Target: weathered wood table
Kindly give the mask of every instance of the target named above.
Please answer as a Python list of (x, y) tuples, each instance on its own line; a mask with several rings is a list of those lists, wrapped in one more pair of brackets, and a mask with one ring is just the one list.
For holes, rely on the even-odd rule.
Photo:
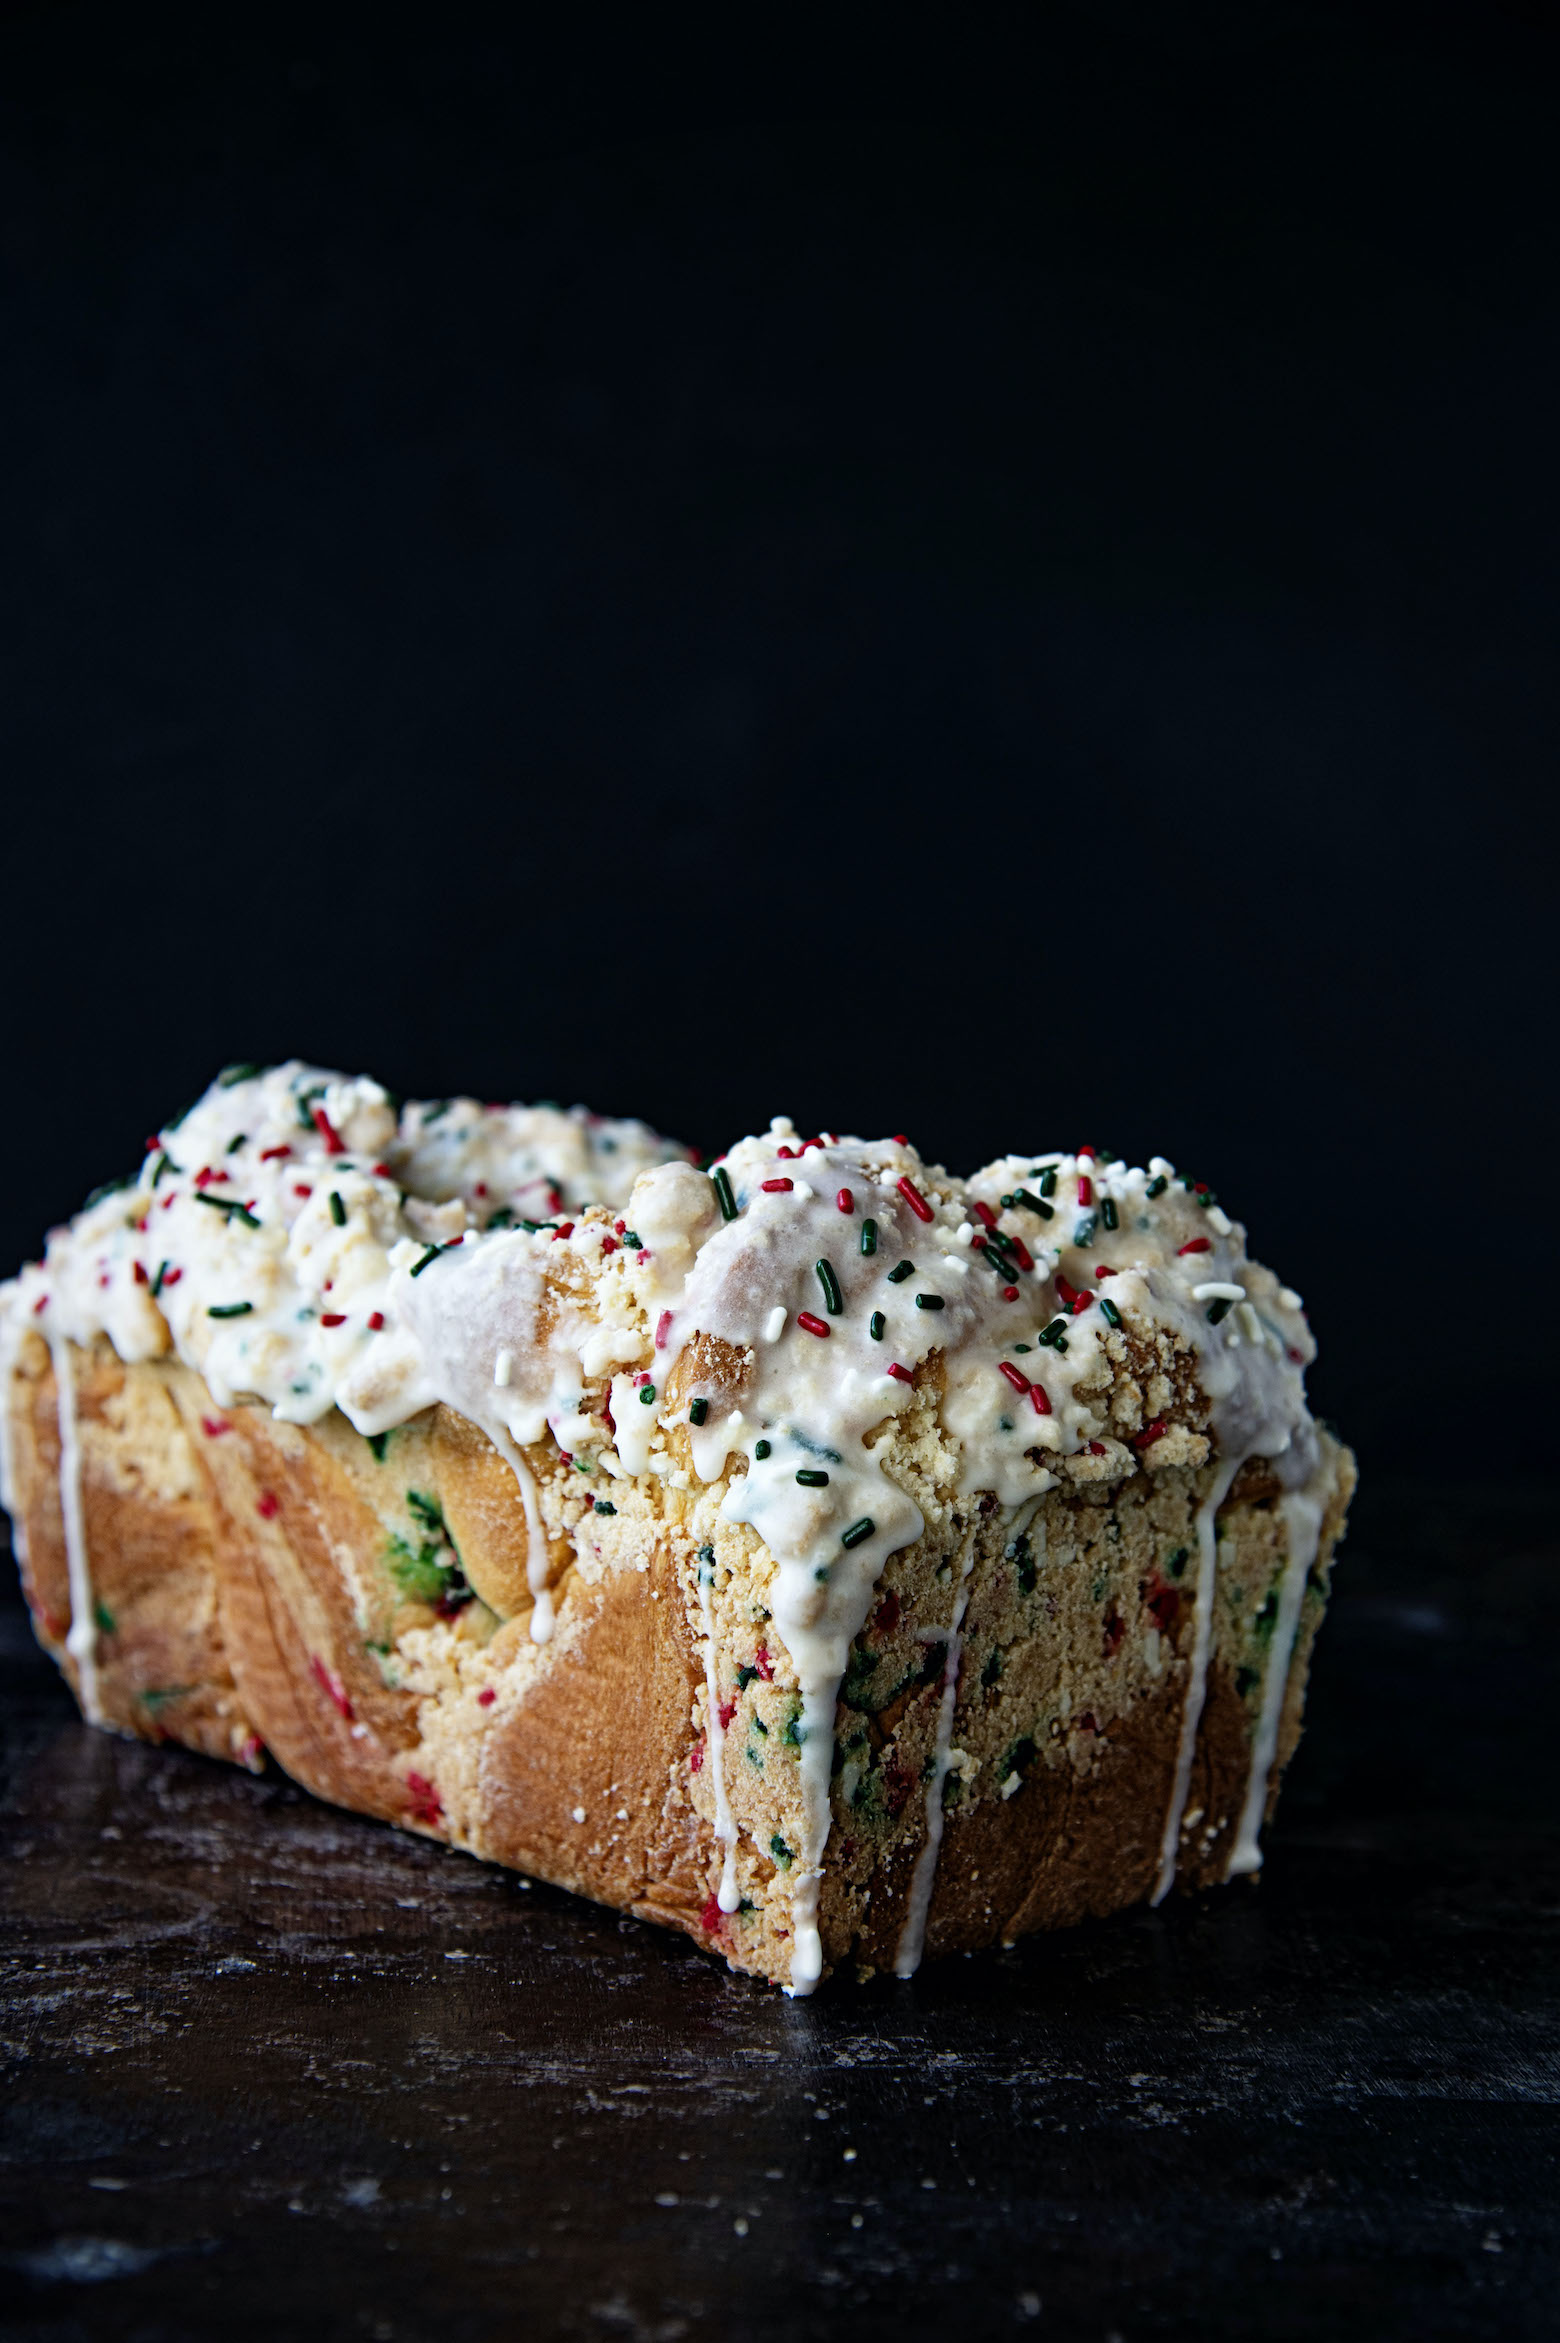
[(3, 1617), (5, 1965), (0, 2143), (0, 2331), (9, 2343), (113, 2336), (147, 2343), (321, 2336), (451, 2342), (525, 2334), (621, 2338), (1059, 2334), (1071, 2338), (1553, 2336), (1560, 2292), (1560, 1867), (1555, 1528), (1543, 1492), (1374, 1487), (1367, 1479), (1315, 1678), (1310, 1726), (1262, 1883), (927, 1971), (911, 1986), (838, 1984), (804, 2005), (732, 1976), (678, 1940), (318, 1804), (290, 1786), (85, 1730), (11, 1599)]

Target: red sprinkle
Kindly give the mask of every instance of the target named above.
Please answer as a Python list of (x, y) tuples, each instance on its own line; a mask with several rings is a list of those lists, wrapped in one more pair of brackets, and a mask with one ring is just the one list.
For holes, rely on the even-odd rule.
[(1030, 1381), (1017, 1366), (1007, 1361), (1000, 1361), (999, 1371), (1015, 1390), (1022, 1393), (1030, 1389)]
[(1165, 1434), (1168, 1427), (1164, 1419), (1156, 1419), (1134, 1438), (1133, 1445), (1141, 1451), (1152, 1445)]
[(575, 1224), (571, 1221), (564, 1221), (553, 1233), (553, 1241), (560, 1241), (568, 1238), (573, 1234)]
[(332, 1125), (323, 1107), (315, 1106), (312, 1111), (312, 1120), (325, 1143), (327, 1154), (334, 1156), (346, 1152), (345, 1143)]
[(495, 1689), (491, 1687), (485, 1687), (477, 1694), (478, 1704), (484, 1708), (492, 1706), (495, 1702), (497, 1697)]
[(258, 1735), (251, 1733), (246, 1735), (239, 1748), (239, 1761), (252, 1770), (257, 1770), (265, 1755), (265, 1745)]
[(1077, 1151), (1078, 1158), (1088, 1157), (1091, 1162), (1095, 1160), (1097, 1151), (1092, 1145), (1084, 1144)]
[(930, 1223), (934, 1217), (933, 1209), (907, 1176), (901, 1176), (897, 1183), (898, 1189), (917, 1217), (924, 1223)]
[(50, 1297), (46, 1294), (39, 1297), (33, 1305), (33, 1314), (40, 1314), (47, 1308)]
[(653, 1346), (658, 1350), (665, 1350), (674, 1315), (670, 1309), (666, 1309), (659, 1315)]
[(780, 1145), (776, 1151), (778, 1160), (795, 1160), (801, 1150), (786, 1145)]
[(290, 1157), (293, 1151), (289, 1144), (284, 1143), (261, 1151), (260, 1161), (268, 1161), (282, 1159)]
[(843, 1187), (837, 1192), (836, 1201), (837, 1209), (843, 1214), (852, 1214), (854, 1209), (854, 1198), (850, 1187)]
[(1097, 1440), (1092, 1440), (1088, 1445), (1088, 1454), (1102, 1456), (1106, 1454), (1106, 1450), (1104, 1444)]
[(1055, 1278), (1058, 1295), (1064, 1307), (1073, 1308), (1079, 1298), (1078, 1292), (1059, 1271)]
[(793, 1191), (794, 1181), (789, 1177), (778, 1177), (773, 1179), (762, 1182), (761, 1187), (763, 1191), (772, 1193)]
[(886, 1370), (889, 1376), (906, 1384), (913, 1384), (913, 1372), (899, 1363), (891, 1363)]
[(1019, 1298), (1019, 1289), (1013, 1285), (1007, 1285), (1002, 1290), (1002, 1298), (1007, 1301), (1013, 1301)]
[(1092, 1206), (1094, 1199), (1092, 1179), (1080, 1173), (1077, 1180), (1078, 1200), (1081, 1206)]
[(231, 1428), (230, 1424), (224, 1419), (202, 1416), (201, 1421), (202, 1432), (209, 1438), (218, 1438), (229, 1432)]
[(988, 1249), (988, 1239), (984, 1233), (977, 1232), (971, 1236), (971, 1248), (984, 1251)]
[(797, 1323), (799, 1327), (820, 1338), (829, 1338), (831, 1331), (830, 1327), (812, 1312), (798, 1312)]
[(197, 1189), (203, 1190), (210, 1185), (228, 1180), (229, 1175), (225, 1169), (214, 1169), (209, 1166), (204, 1166), (196, 1173), (194, 1183)]
[(1119, 1273), (1116, 1269), (1108, 1265), (1099, 1265), (1096, 1269), (1095, 1274), (1097, 1282), (1102, 1281)]
[(163, 1280), (163, 1290), (167, 1290), (180, 1281), (182, 1277), (182, 1268), (177, 1267), (168, 1271)]
[(1071, 1304), (1071, 1313), (1076, 1316), (1080, 1314), (1090, 1306), (1094, 1297), (1084, 1293), (1078, 1293)]
[(311, 1658), (310, 1667), (315, 1679), (342, 1716), (350, 1720), (355, 1712), (340, 1677), (317, 1656)]
[(1037, 1415), (1044, 1417), (1052, 1414), (1051, 1404), (1043, 1386), (1038, 1383), (1032, 1383), (1029, 1387), (1029, 1397), (1033, 1408)]
[(388, 1178), (392, 1176), (390, 1166), (386, 1163), (380, 1162), (371, 1167), (374, 1176)]
[(997, 1228), (997, 1216), (993, 1209), (985, 1202), (975, 1201), (972, 1206), (976, 1216), (988, 1231)]
[(257, 1511), (262, 1518), (273, 1519), (279, 1510), (279, 1500), (273, 1491), (263, 1491), (257, 1501)]
[(309, 1198), (313, 1192), (312, 1184), (303, 1183), (294, 1183), (293, 1193), (303, 1198)]
[(737, 1710), (737, 1702), (733, 1700), (722, 1700), (717, 1703), (717, 1709), (722, 1731), (728, 1730)]
[(1010, 1239), (1010, 1250), (1023, 1270), (1032, 1271), (1034, 1267), (1033, 1258), (1020, 1238)]
[(755, 1654), (754, 1664), (762, 1681), (768, 1683), (773, 1681), (772, 1661), (764, 1645), (760, 1644)]
[(133, 1265), (133, 1273), (135, 1282), (142, 1285), (150, 1284), (148, 1274), (143, 1263), (138, 1260)]
[(1206, 1237), (1198, 1237), (1189, 1241), (1178, 1249), (1178, 1255), (1188, 1255), (1208, 1252), (1212, 1250), (1211, 1240)]
[(320, 1322), (323, 1328), (331, 1328), (339, 1326), (347, 1322), (346, 1314), (333, 1312), (322, 1314)]
[(902, 1145), (909, 1145), (907, 1135), (902, 1134), (892, 1134), (891, 1136), (895, 1144)]
[(370, 1316), (367, 1322), (369, 1330), (377, 1332), (383, 1329), (385, 1322), (383, 1312), (375, 1311)]
[(571, 1465), (574, 1461), (573, 1456), (573, 1452), (568, 1452), (560, 1450), (559, 1455), (560, 1461), (566, 1465)]

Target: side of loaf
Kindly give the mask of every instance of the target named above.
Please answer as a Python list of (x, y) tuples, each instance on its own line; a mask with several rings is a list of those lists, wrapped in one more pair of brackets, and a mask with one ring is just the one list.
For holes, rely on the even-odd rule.
[(534, 1151), (468, 1103), (393, 1117), (371, 1088), (287, 1067), (218, 1084), (132, 1186), (98, 1203), (5, 1295), (5, 1455), (17, 1547), (34, 1622), (94, 1721), (259, 1766), (268, 1754), (314, 1792), (686, 1932), (740, 1967), (805, 1991), (830, 1969), (894, 1970), (1257, 1868), (1260, 1832), (1299, 1734), (1307, 1662), (1354, 1479), (1349, 1453), (1309, 1422), (1298, 1380), (1310, 1348), (1296, 1300), (1253, 1263), (1207, 1190), (1101, 1156), (1011, 1159), (965, 1184), (920, 1164), (903, 1142), (801, 1141), (783, 1123), (704, 1173), (637, 1139), (611, 1202), (584, 1202), (585, 1170), (553, 1177), (545, 1220), (514, 1209)]

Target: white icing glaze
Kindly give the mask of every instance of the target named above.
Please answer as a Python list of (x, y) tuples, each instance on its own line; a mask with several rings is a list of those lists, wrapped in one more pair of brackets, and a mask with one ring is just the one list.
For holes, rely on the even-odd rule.
[(1194, 1645), (1185, 1697), (1172, 1791), (1163, 1829), (1160, 1866), (1150, 1903), (1156, 1906), (1168, 1895), (1176, 1875), (1181, 1829), (1185, 1813), (1198, 1730), (1205, 1701), (1217, 1570), (1217, 1513), (1244, 1458), (1237, 1454), (1224, 1458), (1197, 1514), (1198, 1577), (1194, 1617)]
[(1287, 1551), (1263, 1688), (1262, 1706), (1253, 1742), (1246, 1797), (1225, 1876), (1253, 1873), (1262, 1866), (1260, 1840), (1270, 1772), (1276, 1751), (1290, 1667), (1308, 1574), (1316, 1558), (1325, 1509), (1324, 1497), (1315, 1487), (1285, 1492), (1281, 1504), (1286, 1529)]
[(914, 1975), (920, 1964), (944, 1829), (944, 1785), (948, 1771), (962, 1655), (961, 1632), (973, 1570), (974, 1530), (973, 1523), (964, 1541), (947, 1646), (935, 1736), (932, 1772), (927, 1784), (925, 1807), (925, 1838), (914, 1869), (895, 1959), (895, 1974), (903, 1980)]
[(736, 1853), (739, 1836), (729, 1803), (724, 1762), (725, 1730), (719, 1691), (716, 1636), (711, 1597), (713, 1564), (708, 1554), (701, 1554), (697, 1566), (697, 1580), (704, 1633), (703, 1640), (707, 1714), (706, 1754), (710, 1765), (715, 1807), (715, 1831), (723, 1847), (722, 1873), (716, 1897), (720, 1911), (729, 1914), (737, 1910), (741, 1901), (736, 1876)]
[(71, 1606), (71, 1624), (66, 1637), (66, 1649), (77, 1665), (80, 1706), (89, 1722), (103, 1722), (96, 1659), (97, 1624), (83, 1519), (79, 1428), (71, 1350), (65, 1338), (55, 1335), (50, 1344), (55, 1374), (59, 1439), (59, 1492)]
[[(311, 1423), (335, 1406), (364, 1434), (382, 1433), (441, 1399), (482, 1427), (512, 1466), (529, 1525), (534, 1636), (552, 1629), (537, 1494), (520, 1450), (550, 1433), (568, 1454), (601, 1436), (592, 1414), (609, 1379), (614, 1445), (591, 1460), (610, 1473), (671, 1472), (657, 1433), (686, 1422), (696, 1477), (710, 1483), (734, 1465), (719, 1512), (755, 1530), (774, 1565), (768, 1602), (799, 1679), (803, 1842), (792, 1868), (794, 1992), (810, 1991), (823, 1966), (817, 1925), (838, 1688), (886, 1561), (923, 1531), (921, 1507), (885, 1466), (885, 1433), (927, 1379), (960, 1506), (989, 1491), (1008, 1510), (1031, 1506), (1081, 1450), (1099, 1477), (1118, 1478), (1137, 1463), (1108, 1423), (1096, 1372), (1116, 1322), (1150, 1321), (1193, 1349), (1220, 1467), (1200, 1519), (1197, 1630), (1157, 1897), (1170, 1885), (1205, 1688), (1216, 1566), (1212, 1518), (1242, 1458), (1267, 1456), (1286, 1490), (1303, 1486), (1317, 1458), (1301, 1377), (1313, 1349), (1295, 1297), (1246, 1256), (1242, 1229), (1156, 1157), (1146, 1171), (1079, 1155), (1011, 1156), (960, 1182), (897, 1141), (797, 1140), (786, 1120), (733, 1148), (707, 1178), (641, 1126), (463, 1101), (394, 1113), (379, 1086), (295, 1065), (219, 1081), (160, 1141), (136, 1182), (91, 1204), (0, 1297), (5, 1342), (37, 1320), (53, 1342), (106, 1336), (127, 1361), (175, 1350), (222, 1402), (253, 1394), (285, 1421)], [(930, 1905), (948, 1747), (940, 1728), (938, 1759), (906, 1958)], [(719, 1373), (678, 1373), (695, 1336), (725, 1347)], [(719, 1809), (725, 1794), (716, 1703), (710, 1737)], [(593, 1184), (610, 1209), (575, 1221)], [(957, 1689), (957, 1620), (944, 1703)]]

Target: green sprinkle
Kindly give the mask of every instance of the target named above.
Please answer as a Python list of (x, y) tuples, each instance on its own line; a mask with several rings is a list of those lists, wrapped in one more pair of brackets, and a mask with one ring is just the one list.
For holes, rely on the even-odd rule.
[(716, 1167), (710, 1175), (723, 1218), (729, 1223), (737, 1217), (737, 1207), (732, 1191), (728, 1174), (723, 1167)]
[(1026, 1354), (1030, 1352), (1032, 1346), (1025, 1342), (1014, 1342), (1011, 1347), (1016, 1353)]
[(608, 1500), (596, 1499), (593, 1503), (595, 1514), (599, 1516), (614, 1516), (617, 1510), (615, 1504)]
[(346, 1226), (347, 1212), (343, 1199), (338, 1191), (331, 1191), (328, 1199), (331, 1218), (334, 1224), (339, 1227)]
[(236, 1153), (245, 1143), (245, 1134), (239, 1133), (230, 1140), (225, 1151), (229, 1155)]
[(871, 1537), (875, 1532), (875, 1524), (871, 1517), (861, 1517), (841, 1534), (841, 1545), (848, 1549), (853, 1548)]
[(840, 1315), (843, 1311), (843, 1300), (837, 1278), (831, 1264), (825, 1259), (819, 1259), (814, 1266), (823, 1292), (827, 1312), (832, 1315)]
[(152, 1185), (155, 1190), (166, 1172), (178, 1170), (166, 1152), (162, 1150), (159, 1154), (153, 1175)]
[(884, 1314), (879, 1311), (872, 1313), (869, 1322), (869, 1333), (872, 1340), (877, 1341), (882, 1341), (886, 1328), (886, 1320)]
[(641, 1249), (642, 1241), (638, 1233), (631, 1230), (625, 1230), (621, 1241), (624, 1248), (637, 1250)]
[(252, 1313), (253, 1306), (248, 1300), (232, 1304), (209, 1306), (207, 1315), (215, 1319), (224, 1319), (233, 1318)]
[(116, 1631), (114, 1615), (105, 1603), (99, 1600), (94, 1603), (93, 1618), (98, 1631), (104, 1634), (112, 1634)]
[[(653, 1384), (647, 1384), (641, 1387), (638, 1396), (641, 1405), (653, 1405), (656, 1398), (656, 1390)], [(690, 1407), (690, 1419), (695, 1422), (702, 1422), (703, 1416), (694, 1411), (708, 1404), (696, 1400)]]
[(1101, 1196), (1100, 1214), (1103, 1226), (1110, 1231), (1115, 1231), (1119, 1226), (1117, 1208), (1114, 1200), (1108, 1196)]
[(754, 1456), (756, 1461), (766, 1460), (772, 1453), (771, 1443), (766, 1439), (761, 1438), (755, 1443)]
[(160, 1294), (171, 1265), (167, 1260), (163, 1260), (159, 1266), (150, 1289), (152, 1299), (156, 1299)]
[(811, 1468), (804, 1468), (797, 1471), (795, 1478), (798, 1485), (814, 1488), (829, 1486), (830, 1476), (827, 1471)]
[[(695, 1426), (702, 1426), (707, 1420), (709, 1403), (707, 1397), (697, 1397), (690, 1401), (689, 1412), (690, 1423)], [(650, 1397), (654, 1396), (653, 1387), (650, 1387)]]
[(1209, 1306), (1205, 1314), (1208, 1323), (1215, 1325), (1220, 1323), (1233, 1305), (1228, 1297), (1221, 1296), (1215, 1299)]
[(1169, 1180), (1163, 1175), (1158, 1175), (1148, 1185), (1146, 1189), (1146, 1196), (1151, 1199), (1156, 1198), (1165, 1191)]
[(448, 1534), (438, 1499), (413, 1488), (406, 1493), (407, 1508), (422, 1525), (442, 1538), (447, 1539)]
[(1066, 1332), (1069, 1322), (1065, 1315), (1059, 1315), (1051, 1321), (1039, 1333), (1037, 1339), (1040, 1344), (1061, 1348), (1066, 1347)]
[(1053, 1208), (1041, 1198), (1034, 1195), (1028, 1190), (1021, 1188), (1015, 1192), (1011, 1202), (1035, 1213), (1044, 1220), (1051, 1220), (1054, 1216)]
[(876, 1253), (878, 1232), (876, 1220), (868, 1216), (862, 1223), (860, 1242), (860, 1251), (863, 1256), (872, 1256)]
[(438, 1257), (445, 1247), (437, 1244), (429, 1247), (411, 1268), (409, 1274), (414, 1278), (421, 1275), (426, 1268)]
[(229, 1088), (241, 1082), (255, 1077), (263, 1070), (260, 1065), (252, 1063), (238, 1063), (223, 1069), (217, 1078), (218, 1087)]
[(219, 1211), (231, 1218), (237, 1218), (247, 1226), (257, 1229), (262, 1225), (259, 1219), (239, 1200), (216, 1197), (205, 1191), (201, 1191), (194, 1197), (197, 1203)]
[(382, 1463), (385, 1459), (386, 1449), (391, 1436), (390, 1432), (386, 1431), (372, 1435), (366, 1435), (367, 1443), (378, 1462)]
[(1109, 1325), (1116, 1330), (1120, 1330), (1123, 1322), (1117, 1306), (1107, 1298), (1102, 1297), (1100, 1304), (1102, 1313)]
[(896, 1267), (887, 1273), (887, 1281), (896, 1284), (901, 1283), (913, 1273), (913, 1263), (908, 1260), (902, 1260)]
[(1041, 1197), (1051, 1198), (1055, 1193), (1059, 1176), (1055, 1167), (1050, 1167), (1042, 1174), (1040, 1185)]
[(941, 1311), (945, 1306), (944, 1298), (938, 1294), (918, 1293), (914, 1299), (918, 1309), (933, 1311)]

